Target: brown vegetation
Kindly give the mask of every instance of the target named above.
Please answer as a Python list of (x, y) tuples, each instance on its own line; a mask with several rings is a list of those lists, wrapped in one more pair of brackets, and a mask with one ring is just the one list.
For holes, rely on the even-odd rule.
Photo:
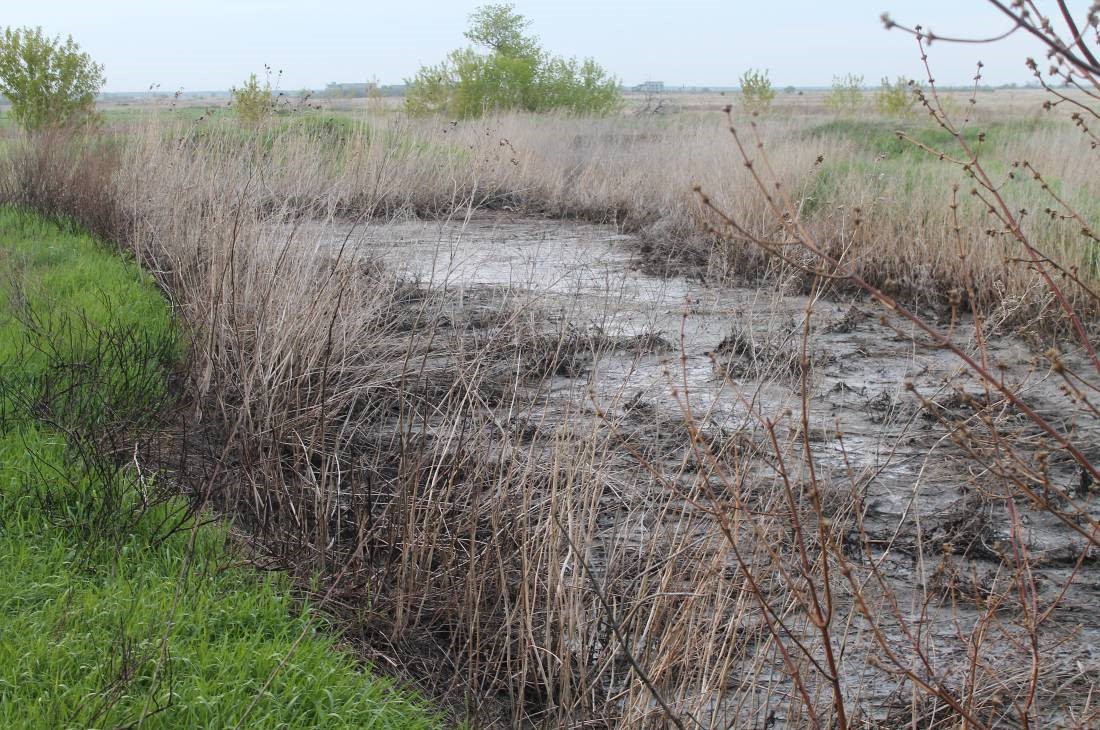
[[(1095, 437), (1095, 378), (1070, 372), (1088, 356), (1095, 244), (1059, 214), (1027, 216), (1027, 241), (1041, 242), (1045, 258), (1020, 266), (1020, 225), (991, 223), (985, 204), (950, 194), (961, 178), (935, 151), (945, 140), (902, 125), (919, 149), (896, 148), (892, 130), (877, 119), (784, 118), (780, 102), (738, 149), (721, 114), (601, 120), (508, 116), (471, 123), (372, 118), (360, 123), (294, 123), (248, 132), (210, 120), (181, 126), (146, 121), (100, 140), (15, 140), (2, 180), (4, 199), (72, 218), (123, 244), (155, 275), (187, 328), (193, 357), (189, 387), (202, 430), (218, 450), (213, 503), (230, 515), (260, 555), (304, 577), (318, 576), (325, 602), (366, 656), (454, 700), (474, 725), (530, 722), (540, 726), (770, 726), (985, 727), (1046, 716), (1083, 728), (1096, 722), (1094, 678), (1071, 644), (1091, 640), (1096, 624), (1072, 620), (1072, 606), (1089, 608), (1096, 591), (1075, 581), (1094, 566), (1096, 457), (1079, 439)], [(325, 244), (315, 224), (419, 216), (460, 217), (485, 209), (610, 222), (639, 234), (650, 265), (722, 279), (770, 276), (780, 291), (809, 293), (761, 336), (740, 322), (714, 353), (714, 372), (731, 414), (696, 405), (683, 336), (665, 363), (673, 408), (621, 391), (554, 400), (548, 386), (608, 354), (659, 350), (674, 336), (631, 342), (551, 320), (521, 289), (492, 292), (472, 306), (463, 293), (400, 279), (352, 245)], [(918, 396), (928, 431), (913, 435), (919, 413), (880, 403), (883, 463), (856, 460), (841, 423), (811, 410), (815, 373), (831, 360), (813, 348), (825, 292), (866, 291), (889, 315), (872, 335), (960, 356), (965, 371), (934, 372), (941, 390)], [(982, 157), (1019, 160), (1028, 174), (1012, 181), (993, 214), (1043, 210), (1054, 187), (1091, 205), (1099, 184), (1072, 125), (994, 109), (973, 118), (996, 132), (980, 139)], [(988, 344), (995, 326), (1031, 322), (1040, 313), (1056, 326), (1028, 329), (1033, 338), (1076, 330), (1078, 351), (999, 371)], [(946, 442), (956, 470), (937, 473), (959, 491), (928, 513), (922, 468), (884, 486), (886, 465), (912, 438), (930, 454)], [(1072, 428), (1049, 417), (1051, 381), (1063, 388), (1079, 419)], [(1050, 374), (1039, 407), (1024, 395), (1045, 366)], [(1052, 286), (1053, 260), (1082, 283)], [(943, 306), (944, 322), (913, 313), (926, 303)], [(849, 333), (862, 319), (845, 314), (828, 325)], [(905, 506), (882, 517), (884, 495)], [(834, 456), (826, 468), (819, 459), (823, 441)], [(962, 131), (945, 145), (971, 145)]]

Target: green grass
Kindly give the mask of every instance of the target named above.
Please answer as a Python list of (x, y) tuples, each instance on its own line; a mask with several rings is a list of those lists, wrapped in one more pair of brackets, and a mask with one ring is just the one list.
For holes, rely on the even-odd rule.
[[(853, 141), (859, 148), (884, 159), (903, 159), (908, 162), (935, 158), (908, 140), (900, 139), (897, 133), (902, 132), (909, 138), (935, 150), (958, 153), (959, 147), (952, 134), (946, 130), (925, 122), (883, 119), (836, 119), (809, 128), (803, 133), (807, 139), (835, 138)], [(1048, 122), (1036, 119), (1022, 119), (996, 122), (980, 126), (970, 125), (963, 129), (962, 136), (969, 145), (979, 146), (979, 135), (985, 133), (984, 144), (988, 145), (1027, 136), (1050, 126)]]
[[(224, 527), (208, 524), (184, 530), (162, 540), (161, 522), (184, 506), (180, 499), (169, 500), (131, 520), (121, 513), (110, 539), (91, 540), (72, 520), (81, 516), (47, 504), (44, 494), (78, 504), (111, 491), (74, 457), (73, 432), (109, 426), (126, 412), (143, 419), (148, 402), (166, 394), (167, 376), (181, 349), (166, 303), (137, 268), (90, 239), (26, 213), (0, 207), (0, 467), (0, 728), (120, 727), (139, 721), (142, 728), (222, 728), (235, 726), (256, 699), (242, 726), (264, 728), (433, 728), (439, 722), (418, 700), (362, 670), (350, 655), (340, 650), (309, 607), (293, 600), (285, 577), (225, 566), (232, 561)], [(96, 361), (97, 329), (131, 331), (158, 345), (154, 362), (126, 362), (125, 348), (104, 359), (118, 378), (65, 380), (73, 389), (100, 390), (82, 395), (101, 407), (74, 410), (84, 421), (56, 420), (70, 430), (68, 440), (41, 416), (58, 409), (56, 393), (38, 392), (63, 357), (71, 359), (76, 373)], [(105, 392), (135, 380), (118, 374), (129, 367), (150, 393)], [(134, 477), (124, 470), (118, 475), (129, 506), (137, 502)], [(303, 631), (305, 637), (265, 691), (259, 692)], [(33, 332), (28, 321), (48, 324)]]
[[(805, 214), (837, 204), (847, 198), (853, 178), (865, 180), (886, 177), (895, 185), (900, 183), (901, 194), (907, 198), (935, 188), (944, 164), (936, 156), (919, 146), (960, 156), (963, 152), (951, 133), (939, 127), (913, 121), (884, 119), (836, 119), (809, 128), (802, 134), (811, 141), (829, 138), (847, 140), (855, 143), (859, 153), (839, 160), (827, 160), (819, 166), (803, 190)], [(984, 147), (1022, 138), (1048, 126), (1043, 120), (1028, 119), (995, 122), (980, 128), (972, 125), (963, 130), (962, 135), (967, 144), (980, 151)], [(1003, 176), (1008, 170), (1003, 161), (986, 156), (983, 164), (993, 176)], [(902, 132), (907, 138), (900, 138), (897, 132)]]
[[(173, 102), (168, 96), (164, 98), (144, 100), (130, 105), (98, 105), (97, 112), (99, 123), (106, 127), (125, 127), (139, 124), (150, 118), (154, 118), (184, 123), (197, 121), (200, 117), (208, 119), (212, 117), (235, 116), (227, 107), (228, 99), (214, 101), (205, 105), (184, 105)], [(10, 108), (0, 109), (0, 130), (17, 130), (18, 127), (11, 115)]]

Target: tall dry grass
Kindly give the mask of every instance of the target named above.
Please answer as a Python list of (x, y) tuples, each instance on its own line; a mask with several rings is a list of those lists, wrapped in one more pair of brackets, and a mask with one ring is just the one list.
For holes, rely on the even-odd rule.
[[(349, 638), (381, 666), (397, 667), (458, 704), (476, 727), (494, 722), (545, 726), (823, 726), (846, 720), (896, 726), (895, 702), (911, 723), (982, 726), (1003, 706), (1001, 678), (984, 662), (960, 680), (958, 662), (934, 656), (943, 637), (907, 636), (909, 615), (894, 603), (896, 578), (874, 572), (880, 556), (863, 524), (863, 471), (821, 486), (805, 453), (811, 429), (787, 416), (763, 413), (747, 391), (743, 420), (714, 426), (683, 401), (682, 414), (648, 422), (627, 417), (626, 393), (542, 410), (548, 380), (575, 356), (614, 344), (540, 328), (531, 303), (515, 291), (490, 302), (489, 326), (463, 315), (450, 293), (399, 280), (352, 249), (326, 244), (309, 222), (416, 215), (450, 216), (485, 207), (611, 222), (644, 234), (653, 259), (690, 263), (721, 276), (755, 276), (773, 265), (766, 250), (697, 233), (712, 215), (691, 193), (692, 183), (707, 182), (715, 205), (761, 236), (784, 227), (759, 194), (719, 115), (687, 118), (586, 120), (511, 116), (473, 123), (393, 119), (333, 129), (291, 125), (247, 135), (230, 125), (139, 125), (112, 142), (109, 162), (93, 147), (27, 139), (13, 151), (3, 179), (4, 198), (78, 220), (121, 242), (153, 273), (180, 315), (192, 344), (191, 405), (218, 458), (213, 502), (232, 516), (259, 553), (301, 576), (316, 576), (329, 609), (344, 618)], [(912, 294), (968, 287), (1007, 309), (1044, 305), (1026, 268), (1005, 264), (997, 242), (983, 238), (981, 215), (960, 211), (971, 268), (960, 279), (954, 223), (940, 208), (952, 174), (923, 168), (915, 183), (840, 131), (775, 117), (762, 123), (776, 174), (804, 193), (807, 225), (860, 272)], [(1067, 184), (1093, 185), (1086, 168), (1063, 159), (1063, 129), (1053, 126), (1033, 161), (1061, 172)], [(911, 694), (912, 675), (866, 664), (885, 645), (919, 678), (943, 691)], [(860, 580), (827, 572), (841, 545), (866, 560)], [(822, 167), (834, 160), (855, 160), (835, 173), (811, 201)], [(979, 701), (944, 712), (961, 687)], [(975, 646), (962, 637), (952, 646), (964, 655)], [(1084, 256), (1067, 236), (1064, 256)], [(822, 277), (803, 279), (817, 298)], [(957, 596), (924, 593), (925, 604)], [(527, 427), (509, 428), (511, 416), (524, 417)]]
[[(673, 701), (697, 704), (729, 679), (715, 664), (741, 661), (744, 646), (732, 642), (701, 666), (691, 657), (695, 630), (725, 635), (742, 599), (733, 579), (685, 603), (692, 582), (711, 582), (724, 550), (713, 538), (696, 539), (702, 527), (686, 505), (639, 469), (624, 469), (612, 449), (614, 435), (598, 420), (574, 434), (555, 434), (555, 423), (542, 424), (550, 435), (530, 441), (500, 428), (499, 419), (516, 402), (519, 410), (579, 344), (529, 330), (522, 306), (503, 301), (488, 334), (451, 320), (445, 294), (404, 284), (349, 251), (335, 251), (295, 232), (306, 185), (319, 178), (321, 163), (306, 164), (291, 148), (271, 156), (257, 144), (244, 158), (218, 143), (181, 144), (153, 127), (141, 143), (127, 145), (110, 179), (52, 140), (28, 141), (27, 159), (50, 158), (40, 187), (20, 188), (25, 169), (41, 169), (17, 156), (5, 179), (8, 198), (93, 225), (106, 199), (125, 227), (114, 231), (161, 284), (186, 327), (194, 360), (188, 375), (201, 430), (217, 448), (212, 502), (231, 516), (259, 553), (304, 576), (320, 574), (322, 590), (348, 619), (368, 655), (391, 664), (400, 657), (406, 671), (440, 691), (455, 693), (476, 725), (503, 719), (557, 726), (592, 721), (661, 724), (651, 693), (624, 664), (623, 647), (610, 638), (606, 608), (647, 668), (648, 682)], [(357, 191), (356, 208), (363, 215), (385, 209), (393, 181), (379, 174), (374, 191)], [(58, 197), (58, 192), (95, 184), (112, 193), (105, 198)], [(334, 210), (348, 201), (322, 193), (308, 200), (307, 211)], [(636, 535), (632, 526), (653, 520), (653, 536)], [(709, 566), (694, 576), (682, 574), (690, 566)]]
[[(147, 165), (158, 165), (176, 142), (212, 171), (239, 164), (242, 153), (256, 157), (265, 177), (253, 181), (241, 204), (319, 216), (400, 215), (445, 216), (472, 206), (617, 224), (644, 237), (651, 267), (694, 271), (714, 279), (743, 280), (770, 271), (774, 263), (752, 246), (739, 246), (702, 231), (714, 223), (691, 193), (694, 184), (705, 186), (714, 202), (764, 237), (778, 230), (743, 163), (727, 144), (727, 125), (717, 105), (710, 112), (589, 119), (518, 114), (463, 122), (373, 114), (277, 124), (249, 151), (231, 121), (214, 119), (167, 129), (156, 123), (127, 128)], [(952, 289), (965, 290), (959, 270), (955, 222), (944, 213), (952, 186), (972, 187), (965, 173), (938, 161), (938, 152), (962, 153), (935, 123), (919, 117), (894, 119), (868, 113), (839, 119), (817, 102), (789, 103), (757, 118), (775, 176), (798, 195), (801, 218), (833, 250), (858, 267), (865, 277), (920, 305), (944, 305)], [(1077, 154), (1080, 134), (1064, 116), (1043, 112), (1039, 95), (985, 93), (968, 115), (971, 139), (987, 158), (1002, 161), (993, 171), (1013, 207), (1029, 211), (1024, 223), (1060, 263), (1094, 281), (1100, 272), (1094, 242), (1053, 214), (1043, 187), (1018, 165), (1028, 162), (1093, 220), (1100, 193), (1088, 157)], [(1007, 307), (1025, 322), (1048, 310), (1040, 282), (1026, 269), (1011, 263), (1012, 245), (990, 228), (983, 206), (963, 194), (957, 220), (975, 284), (987, 307)], [(897, 131), (934, 146), (934, 153), (897, 140)], [(954, 109), (968, 108), (965, 95), (949, 96)]]

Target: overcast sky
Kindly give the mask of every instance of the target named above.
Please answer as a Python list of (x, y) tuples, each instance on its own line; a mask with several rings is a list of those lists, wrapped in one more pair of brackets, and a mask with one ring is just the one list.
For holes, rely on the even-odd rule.
[[(40, 25), (50, 34), (72, 35), (106, 69), (107, 91), (139, 91), (159, 83), (162, 90), (225, 90), (268, 64), (284, 71), (282, 89), (320, 88), (330, 81), (361, 81), (376, 78), (383, 83), (399, 83), (424, 63), (435, 63), (450, 49), (466, 44), (462, 33), (478, 0), (78, 0), (8, 0), (0, 23), (15, 26)], [(746, 67), (767, 68), (777, 87), (827, 85), (834, 74), (860, 73), (870, 85), (885, 75), (917, 77), (922, 73), (914, 41), (897, 31), (885, 32), (878, 17), (887, 10), (898, 22), (921, 23), (941, 34), (987, 34), (1007, 28), (1006, 21), (984, 0), (676, 0), (516, 0), (517, 9), (532, 21), (530, 29), (550, 52), (568, 56), (592, 56), (627, 85), (654, 78), (673, 85), (732, 86)], [(1033, 41), (1021, 35), (992, 46), (933, 45), (931, 59), (938, 82), (950, 84), (968, 83), (977, 60), (983, 60), (988, 83), (1028, 82), (1023, 58), (1040, 53)], [(1090, 0), (1076, 0), (1070, 4), (1082, 17)]]

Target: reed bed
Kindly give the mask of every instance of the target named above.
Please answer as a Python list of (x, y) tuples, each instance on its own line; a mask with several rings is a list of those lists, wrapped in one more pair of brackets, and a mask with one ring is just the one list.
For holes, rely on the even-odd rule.
[[(2, 181), (5, 200), (75, 220), (123, 246), (155, 277), (184, 324), (193, 360), (187, 374), (194, 428), (210, 441), (217, 467), (206, 491), (260, 558), (310, 584), (364, 656), (413, 680), (476, 726), (616, 727), (833, 726), (989, 727), (1049, 704), (1080, 727), (1095, 721), (1090, 679), (1067, 660), (1039, 675), (1040, 642), (1066, 641), (1072, 630), (1042, 633), (1036, 583), (1020, 583), (1033, 563), (1003, 555), (990, 565), (1010, 578), (966, 579), (982, 540), (959, 541), (982, 526), (965, 522), (927, 544), (918, 513), (903, 512), (891, 530), (870, 522), (866, 497), (876, 469), (814, 462), (810, 442), (844, 435), (811, 418), (813, 309), (835, 285), (803, 245), (779, 264), (769, 250), (721, 229), (722, 214), (763, 240), (787, 229), (728, 136), (729, 121), (719, 114), (604, 119), (504, 116), (472, 123), (373, 116), (349, 121), (296, 118), (249, 131), (217, 119), (179, 125), (147, 119), (91, 140), (55, 137), (14, 141)], [(566, 328), (547, 329), (538, 304), (519, 290), (498, 292), (473, 317), (450, 291), (399, 279), (349, 245), (331, 245), (316, 226), (408, 216), (463, 217), (481, 209), (602, 221), (639, 234), (650, 267), (686, 271), (711, 280), (771, 278), (772, 294), (808, 293), (794, 336), (752, 351), (784, 372), (733, 384), (740, 418), (716, 424), (677, 380), (675, 345), (667, 367), (679, 407), (639, 417), (627, 392), (552, 401), (547, 386), (580, 358), (597, 359), (619, 345)], [(768, 143), (770, 167), (796, 195), (799, 216), (833, 260), (921, 305), (959, 305), (961, 291), (1008, 322), (1050, 312), (1050, 296), (975, 208), (961, 205), (957, 222), (943, 211), (958, 174), (894, 146), (894, 126), (919, 136), (912, 122), (775, 117), (754, 121)], [(991, 152), (1020, 153), (1088, 201), (1098, 192), (1087, 164), (1069, 156), (1074, 130), (1056, 122), (989, 114)], [(1057, 479), (1033, 463), (1026, 469), (969, 477), (974, 512), (997, 516), (1016, 505), (1005, 486), (1017, 479), (1054, 488)], [(1030, 217), (1052, 254), (1090, 276), (1091, 249), (1056, 221)], [(964, 401), (967, 421), (994, 435), (958, 447), (997, 453), (1008, 415), (999, 400)], [(1075, 539), (1090, 540), (1093, 517), (1049, 501), (1035, 509), (1085, 524)], [(900, 550), (920, 559), (920, 583), (886, 565)], [(1020, 206), (1042, 206), (1034, 185), (1020, 179), (1009, 193)], [(998, 672), (998, 662), (1036, 661), (1018, 672)], [(778, 384), (789, 396), (776, 402), (765, 394)], [(946, 417), (938, 434), (958, 432)]]
[[(696, 184), (706, 188), (711, 199), (761, 236), (776, 232), (776, 223), (744, 164), (731, 147), (719, 96), (710, 110), (664, 115), (639, 114), (599, 119), (507, 114), (483, 120), (411, 119), (398, 114), (366, 113), (324, 116), (311, 112), (274, 122), (247, 154), (261, 156), (266, 174), (248, 193), (253, 204), (325, 216), (394, 215), (445, 216), (474, 206), (613, 224), (642, 235), (653, 268), (691, 269), (714, 280), (759, 279), (775, 262), (751, 246), (739, 246), (703, 231), (715, 223), (691, 192)], [(977, 289), (986, 307), (1007, 306), (1026, 322), (1043, 313), (1048, 302), (1031, 272), (1013, 263), (1013, 245), (991, 229), (984, 207), (970, 197), (971, 182), (964, 171), (940, 163), (939, 154), (962, 154), (958, 144), (927, 114), (892, 119), (867, 112), (850, 116), (830, 115), (820, 101), (793, 99), (756, 118), (775, 176), (798, 197), (801, 218), (830, 248), (858, 267), (865, 277), (921, 305), (944, 305), (953, 291), (966, 288), (957, 265), (960, 239)], [(1057, 261), (1095, 282), (1098, 272), (1094, 243), (1052, 206), (1043, 184), (1055, 187), (1087, 219), (1095, 221), (1100, 190), (1087, 155), (1080, 155), (1081, 133), (1065, 115), (1043, 110), (1041, 93), (979, 93), (972, 108), (965, 93), (944, 94), (947, 104), (965, 120), (963, 139), (977, 146), (1013, 208), (1028, 211), (1023, 223)], [(181, 145), (203, 148), (210, 171), (239, 163), (248, 133), (218, 114), (166, 130), (154, 112), (117, 125), (136, 138), (146, 164), (159, 165), (168, 137)], [(950, 191), (960, 187), (959, 238), (947, 213)], [(737, 124), (751, 121), (734, 110)]]

